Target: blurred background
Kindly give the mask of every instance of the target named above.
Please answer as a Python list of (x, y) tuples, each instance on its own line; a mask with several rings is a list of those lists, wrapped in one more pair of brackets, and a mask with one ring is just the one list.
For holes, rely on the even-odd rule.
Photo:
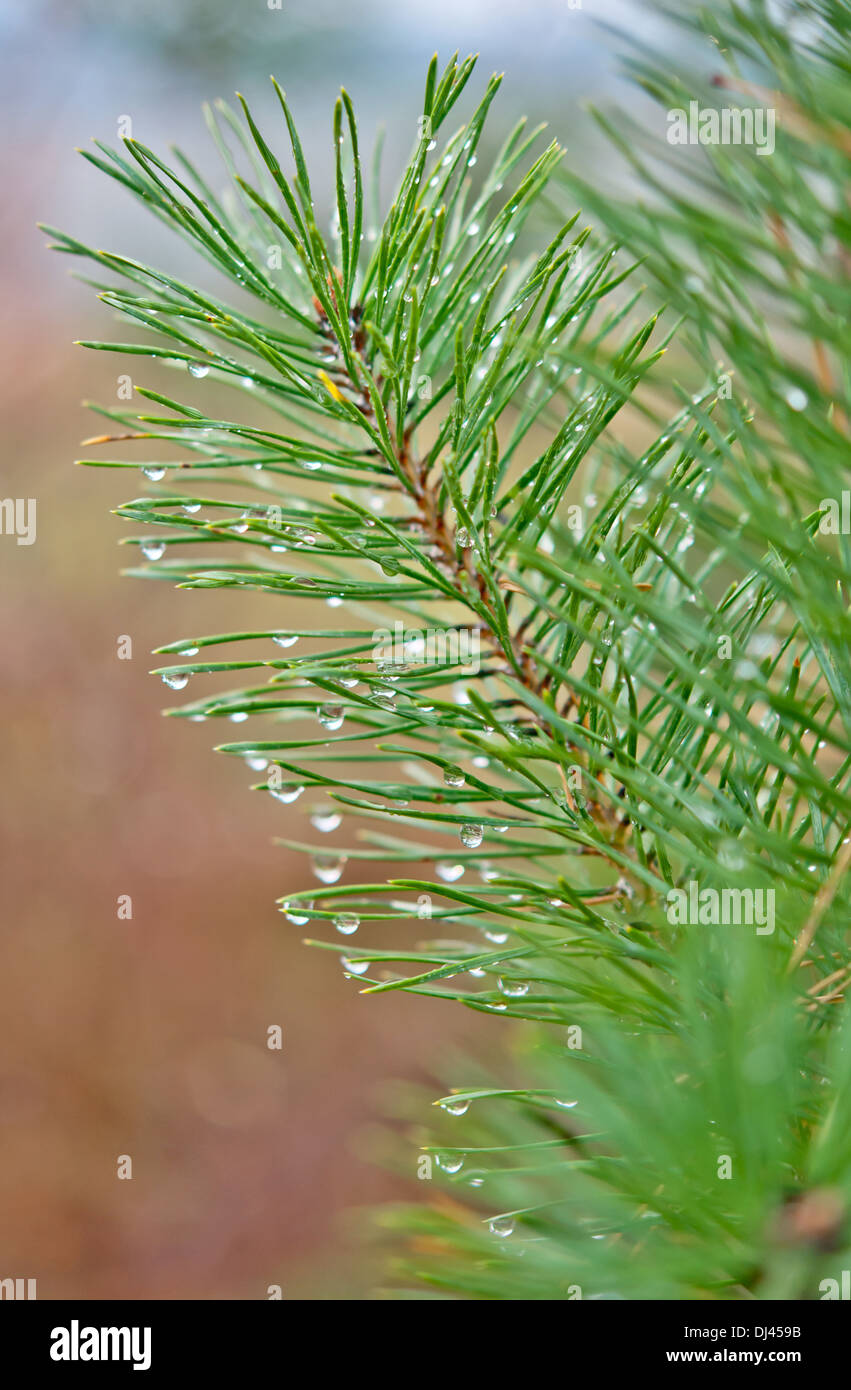
[[(209, 146), (199, 103), (240, 89), (271, 125), (268, 73), (278, 76), (296, 112), (316, 187), (330, 189), (330, 108), (341, 83), (353, 94), (365, 144), (385, 122), (387, 190), (413, 141), (425, 68), (431, 53), (481, 52), (476, 91), (494, 69), (507, 75), (491, 120), (493, 145), (520, 112), (548, 122), (579, 168), (604, 170), (605, 153), (582, 104), (636, 98), (619, 80), (613, 23), (648, 41), (658, 29), (651, 13), (605, 0), (431, 0), (427, 3), (254, 0), (0, 0), (4, 179), (2, 301), (7, 320), (1, 381), (6, 437), (0, 496), (37, 498), (37, 543), (27, 547), (0, 535), (2, 590), (2, 967), (0, 991), (0, 1277), (37, 1278), (39, 1298), (261, 1298), (277, 1283), (285, 1298), (366, 1298), (377, 1276), (372, 1258), (351, 1235), (348, 1213), (406, 1191), (405, 1183), (358, 1157), (360, 1132), (382, 1114), (382, 1086), (392, 1078), (431, 1079), (448, 1048), (500, 1046), (499, 1022), (415, 998), (362, 998), (333, 955), (307, 950), (274, 899), (307, 884), (307, 865), (271, 844), (275, 834), (303, 837), (302, 812), (248, 791), (248, 769), (210, 753), (222, 730), (159, 718), (170, 693), (149, 673), (151, 648), (188, 634), (282, 622), (272, 598), (179, 591), (122, 577), (117, 539), (129, 529), (109, 509), (144, 490), (129, 475), (72, 468), (82, 438), (100, 429), (82, 399), (114, 404), (120, 361), (71, 346), (74, 338), (113, 336), (114, 324), (66, 259), (48, 255), (34, 224), (45, 220), (99, 246), (162, 261), (176, 249), (125, 195), (72, 152), (95, 136), (115, 144), (119, 121), (131, 117), (134, 135), (160, 152), (174, 139), (209, 169)], [(267, 1028), (283, 1027), (283, 1051), (266, 1050)], [(115, 1178), (120, 1154), (133, 1157), (133, 1181)], [(115, 916), (118, 895), (132, 896), (132, 922)], [(133, 660), (117, 660), (117, 641), (132, 637)]]

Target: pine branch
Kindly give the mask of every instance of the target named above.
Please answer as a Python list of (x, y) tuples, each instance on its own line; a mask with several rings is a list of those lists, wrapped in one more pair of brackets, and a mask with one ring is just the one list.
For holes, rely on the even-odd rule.
[[(528, 1050), (513, 1079), (491, 1074), (440, 1102), (450, 1115), (468, 1114), (463, 1144), (425, 1145), (464, 1204), (398, 1212), (400, 1228), (427, 1236), (435, 1255), (403, 1264), (402, 1275), (466, 1297), (574, 1297), (573, 1288), (638, 1297), (812, 1297), (822, 1251), (795, 1235), (825, 1186), (846, 1189), (847, 889), (844, 873), (851, 815), (850, 551), (846, 535), (830, 541), (821, 524), (844, 479), (850, 388), (841, 353), (848, 233), (842, 198), (815, 198), (813, 177), (844, 191), (838, 12), (826, 6), (822, 43), (797, 50), (758, 5), (711, 17), (732, 65), (758, 62), (794, 117), (770, 161), (714, 148), (689, 187), (658, 176), (646, 138), (600, 117), (653, 203), (619, 202), (565, 169), (561, 151), (519, 122), (486, 172), (476, 168), (497, 78), (455, 134), (441, 135), (473, 72), (472, 59), (428, 68), (417, 143), (381, 225), (362, 162), (353, 104), (344, 91), (333, 112), (335, 218), (330, 240), (320, 232), (305, 157), (285, 94), (275, 85), (291, 173), (241, 97), (242, 118), (220, 103), (207, 118), (233, 187), (222, 199), (178, 151), (178, 172), (137, 141), (87, 157), (193, 246), (238, 292), (239, 306), (162, 271), (53, 233), (55, 246), (120, 279), (94, 286), (139, 341), (86, 343), (215, 381), (217, 411), (235, 387), (245, 408), (232, 419), (139, 384), (142, 410), (100, 408), (111, 430), (86, 444), (154, 448), (153, 459), (81, 459), (82, 464), (143, 469), (152, 488), (117, 511), (146, 530), (125, 540), (150, 563), (129, 571), (189, 588), (235, 588), (306, 599), (340, 609), (340, 627), (281, 627), (181, 638), (159, 649), (173, 661), (156, 672), (176, 691), (207, 672), (232, 671), (251, 683), (168, 711), (187, 719), (273, 720), (272, 737), (220, 744), (263, 776), (258, 788), (289, 804), (309, 790), (328, 799), (310, 818), (319, 836), (346, 826), (344, 849), (284, 840), (312, 857), (315, 885), (281, 904), (295, 926), (328, 924), (337, 936), (315, 941), (371, 994), (401, 989), (523, 1022)], [(675, 916), (692, 889), (771, 896), (772, 919), (722, 927)], [(670, 107), (701, 85), (644, 59), (635, 75)], [(577, 230), (576, 193), (606, 231)], [(354, 946), (364, 930), (388, 932), (383, 944)], [(720, 1181), (719, 1160), (730, 1158), (736, 1181)], [(509, 1252), (523, 1239), (522, 1282)], [(548, 241), (542, 224), (567, 200)], [(634, 286), (639, 261), (651, 288)]]

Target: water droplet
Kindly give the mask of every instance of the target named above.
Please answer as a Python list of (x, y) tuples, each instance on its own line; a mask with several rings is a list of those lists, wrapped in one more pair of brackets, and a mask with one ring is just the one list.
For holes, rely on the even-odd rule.
[(337, 595), (332, 595), (327, 598), (326, 601), (327, 606), (331, 608), (341, 607), (344, 601), (342, 597)]
[(210, 370), (209, 366), (201, 362), (193, 361), (188, 363), (188, 370), (191, 376), (198, 379), (206, 377)]
[(467, 1111), (471, 1103), (469, 1099), (461, 1099), (457, 1100), (447, 1100), (441, 1101), (441, 1107), (448, 1113), (454, 1116), (463, 1116)]
[(141, 544), (141, 553), (148, 560), (155, 561), (162, 557), (166, 550), (166, 546), (164, 542), (156, 541), (150, 541)]
[(141, 471), (145, 477), (152, 481), (159, 481), (164, 477), (167, 471), (165, 467), (157, 465), (149, 465), (142, 467)]
[(492, 1218), (489, 1222), (489, 1229), (491, 1234), (501, 1238), (506, 1238), (512, 1235), (515, 1228), (515, 1224), (513, 1218), (509, 1217)]
[(444, 769), (444, 784), (450, 788), (460, 788), (464, 786), (466, 781), (465, 774), (458, 768), (453, 767)]
[(249, 718), (248, 713), (244, 711), (238, 711), (231, 713), (228, 717), (231, 722), (237, 723), (244, 722)]
[(486, 930), (483, 933), (486, 939), (495, 944), (501, 945), (507, 943), (509, 934), (505, 932)]
[(461, 828), (459, 834), (462, 843), (466, 848), (475, 849), (483, 842), (483, 826), (473, 823), (465, 823)]
[(283, 910), (289, 921), (298, 926), (306, 925), (310, 920), (309, 911), (313, 903), (301, 903), (293, 904), (284, 901)]
[(310, 817), (311, 825), (321, 833), (329, 833), (338, 828), (342, 820), (342, 814), (333, 808), (322, 808), (313, 812)]
[(322, 468), (322, 460), (310, 460), (302, 460), (302, 466), (309, 471), (317, 471)]
[(288, 634), (281, 633), (277, 634), (273, 634), (272, 639), (276, 644), (283, 648), (288, 648), (294, 645), (298, 640), (298, 636)]
[[(409, 668), (408, 664), (393, 661), (375, 660), (376, 671), (389, 679), (398, 680), (400, 671), (407, 671)], [(390, 688), (375, 686), (370, 688), (373, 695), (385, 694), (394, 699), (398, 693)]]
[(342, 957), (342, 964), (345, 971), (350, 974), (361, 976), (367, 972), (369, 965), (369, 961), (360, 961), (356, 962)]
[(245, 762), (250, 769), (256, 771), (264, 771), (268, 766), (268, 759), (261, 755), (257, 754), (245, 754)]
[(789, 387), (785, 393), (785, 398), (788, 405), (794, 412), (801, 412), (808, 406), (808, 396), (803, 390), (797, 387)]
[(467, 235), (470, 237), (476, 236), (480, 231), (480, 223), (473, 221), (467, 229)]
[(445, 1173), (452, 1174), (459, 1172), (463, 1166), (464, 1162), (464, 1156), (453, 1154), (442, 1154), (437, 1156), (437, 1164)]
[(341, 878), (346, 864), (346, 857), (342, 855), (333, 856), (327, 855), (316, 855), (311, 858), (310, 863), (311, 869), (315, 877), (325, 884), (333, 884)]
[(508, 997), (521, 997), (527, 994), (530, 987), (527, 982), (506, 980), (501, 978), (498, 981), (498, 987), (501, 993)]
[(185, 673), (163, 673), (161, 678), (164, 684), (175, 690), (181, 690), (187, 686), (189, 679), (189, 675)]
[(200, 501), (195, 503), (187, 503), (183, 504), (183, 511), (188, 514), (194, 514), (201, 510), (201, 505)]
[(350, 935), (356, 932), (360, 924), (360, 919), (358, 915), (353, 913), (342, 913), (334, 917), (333, 923), (338, 932), (344, 935)]
[(333, 731), (341, 727), (344, 721), (345, 715), (345, 711), (343, 706), (338, 704), (327, 704), (320, 707), (318, 713), (318, 719), (320, 724), (328, 730)]
[(435, 866), (435, 871), (438, 877), (443, 881), (449, 883), (459, 880), (463, 875), (466, 867), (462, 864), (437, 863)]
[(268, 789), (271, 795), (286, 805), (294, 802), (300, 797), (304, 790), (304, 785), (293, 783), (284, 783), (279, 785), (270, 782)]
[(572, 1109), (579, 1103), (575, 1100), (566, 1101), (553, 1098), (558, 1107), (566, 1109)]

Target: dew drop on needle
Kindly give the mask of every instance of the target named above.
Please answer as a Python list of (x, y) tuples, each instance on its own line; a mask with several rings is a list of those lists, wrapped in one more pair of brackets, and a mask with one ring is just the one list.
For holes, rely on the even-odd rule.
[(446, 1100), (441, 1102), (441, 1107), (449, 1114), (456, 1116), (461, 1116), (465, 1114), (469, 1108), (470, 1104), (470, 1099), (460, 1099), (458, 1100)]
[(318, 714), (319, 723), (325, 728), (331, 731), (338, 729), (342, 726), (345, 716), (345, 712), (342, 705), (332, 704), (327, 704), (320, 707)]

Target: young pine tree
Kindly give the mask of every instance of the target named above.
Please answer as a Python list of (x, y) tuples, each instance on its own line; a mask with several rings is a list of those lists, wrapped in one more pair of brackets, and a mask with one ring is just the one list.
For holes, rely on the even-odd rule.
[[(232, 189), (221, 199), (179, 152), (172, 167), (136, 140), (86, 156), (192, 246), (238, 293), (225, 296), (54, 231), (56, 248), (96, 263), (100, 297), (131, 329), (126, 342), (85, 345), (161, 362), (215, 386), (216, 413), (138, 384), (139, 405), (102, 411), (110, 426), (85, 464), (138, 469), (141, 461), (100, 457), (112, 441), (166, 442), (144, 469), (152, 485), (118, 512), (140, 527), (141, 573), (186, 587), (263, 590), (272, 624), (249, 632), (185, 636), (161, 648), (165, 683), (194, 691), (175, 717), (252, 723), (219, 751), (248, 760), (268, 794), (291, 803), (306, 789), (334, 804), (335, 851), (307, 835), (314, 871), (282, 907), (369, 994), (401, 989), (486, 1012), (511, 1043), (469, 1077), (453, 1076), (424, 1143), (406, 1152), (407, 1171), (433, 1175), (422, 1203), (382, 1214), (397, 1249), (394, 1295), (508, 1299), (832, 1297), (851, 1256), (851, 1033), (845, 868), (851, 858), (851, 664), (849, 660), (848, 381), (841, 340), (849, 306), (847, 6), (798, 6), (798, 31), (757, 2), (712, 16), (704, 74), (671, 78), (668, 64), (641, 58), (635, 75), (660, 102), (656, 133), (601, 119), (632, 165), (640, 196), (621, 201), (566, 170), (563, 151), (520, 122), (484, 172), (481, 133), (500, 82), (495, 78), (454, 134), (446, 126), (473, 73), (473, 60), (429, 66), (416, 145), (388, 212), (379, 216), (377, 159), (366, 173), (352, 103), (344, 91), (333, 115), (336, 205), (332, 236), (323, 234), (294, 118), (279, 87), (280, 129), (261, 132), (246, 104), (207, 113)], [(777, 148), (665, 146), (665, 114), (695, 101), (773, 109)], [(291, 623), (291, 597), (313, 600), (316, 623), (304, 631)], [(233, 690), (204, 695), (204, 672), (233, 672)]]

